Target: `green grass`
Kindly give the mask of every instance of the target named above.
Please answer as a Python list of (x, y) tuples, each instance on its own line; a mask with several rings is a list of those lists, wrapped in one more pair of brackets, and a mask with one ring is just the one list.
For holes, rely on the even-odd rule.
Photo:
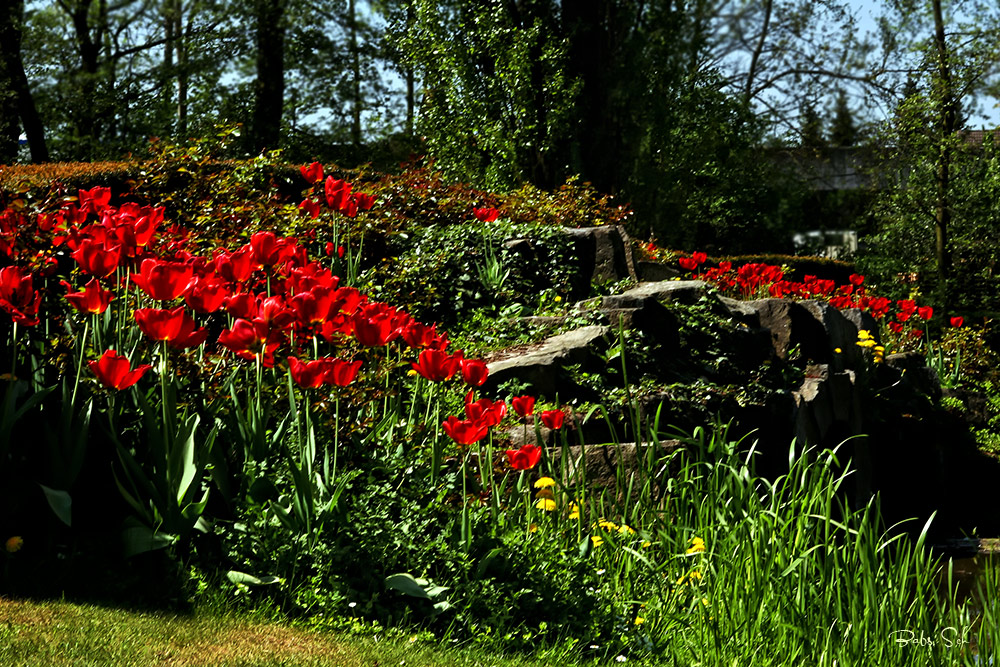
[(134, 611), (60, 601), (37, 601), (0, 598), (0, 662), (6, 665), (231, 665), (254, 666), (277, 665), (335, 665), (339, 667), (371, 667), (375, 665), (406, 665), (412, 667), (451, 665), (474, 667), (527, 667), (568, 663), (555, 655), (532, 658), (489, 655), (475, 649), (452, 648), (398, 635), (390, 638), (352, 636), (294, 627), (290, 625), (208, 613), (185, 615)]

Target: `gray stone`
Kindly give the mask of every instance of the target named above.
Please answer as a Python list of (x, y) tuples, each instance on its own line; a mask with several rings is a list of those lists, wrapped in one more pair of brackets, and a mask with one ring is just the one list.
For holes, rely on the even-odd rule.
[[(637, 477), (641, 472), (648, 472), (648, 461), (643, 458), (650, 454), (651, 443), (644, 443), (640, 448), (634, 443), (576, 446), (567, 447), (568, 460), (565, 466), (561, 465), (563, 448), (553, 448), (549, 449), (549, 457), (560, 470), (563, 483), (567, 488), (574, 489), (582, 482), (590, 492), (606, 489), (627, 489), (631, 482), (636, 493), (650, 480), (657, 491), (664, 479), (674, 472), (669, 464), (674, 453), (685, 448), (679, 440), (663, 440), (658, 443), (658, 450), (654, 454), (653, 480)], [(625, 476), (619, 485), (619, 472)]]
[(631, 240), (622, 225), (585, 228), (564, 228), (563, 231), (574, 246), (575, 254), (579, 259), (580, 266), (574, 290), (575, 294), (584, 294), (589, 291), (591, 282), (615, 282), (628, 278), (637, 279)]
[(645, 261), (637, 261), (636, 268), (638, 280), (642, 282), (659, 282), (673, 279), (681, 276), (681, 271), (675, 266), (661, 262)]
[(528, 384), (530, 393), (553, 398), (558, 393), (561, 398), (579, 394), (579, 387), (566, 382), (560, 370), (575, 363), (591, 367), (599, 363), (598, 350), (606, 349), (608, 345), (609, 327), (594, 325), (585, 327), (554, 336), (526, 349), (516, 351), (508, 356), (490, 361), (487, 365), (489, 374), (485, 390), (495, 389), (499, 384), (511, 379), (516, 379)]
[(602, 308), (606, 309), (623, 308), (635, 308), (643, 306), (648, 300), (652, 299), (662, 303), (675, 303), (692, 304), (697, 302), (707, 294), (707, 283), (697, 280), (682, 280), (678, 281), (666, 281), (643, 283), (619, 295), (605, 296), (602, 301)]

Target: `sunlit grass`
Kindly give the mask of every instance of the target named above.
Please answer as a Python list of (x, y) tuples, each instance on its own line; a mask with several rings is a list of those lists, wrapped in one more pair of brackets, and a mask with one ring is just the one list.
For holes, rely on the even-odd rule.
[(383, 665), (406, 665), (416, 667), (431, 667), (441, 665), (514, 667), (556, 664), (567, 664), (567, 660), (553, 651), (535, 658), (498, 656), (475, 650), (441, 646), (396, 633), (391, 638), (350, 636), (299, 628), (285, 624), (261, 622), (233, 616), (199, 613), (188, 616), (135, 611), (58, 601), (0, 600), (0, 661), (7, 665), (161, 665), (184, 666), (223, 665), (333, 665), (344, 667)]

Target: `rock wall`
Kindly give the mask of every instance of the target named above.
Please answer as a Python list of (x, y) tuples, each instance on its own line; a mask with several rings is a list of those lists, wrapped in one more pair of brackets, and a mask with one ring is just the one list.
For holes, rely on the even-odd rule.
[[(576, 382), (566, 368), (572, 363), (598, 373), (619, 326), (644, 332), (668, 349), (676, 346), (681, 326), (671, 306), (707, 302), (719, 315), (730, 319), (744, 343), (733, 352), (743, 364), (786, 364), (802, 370), (796, 384), (768, 395), (765, 400), (741, 404), (722, 399), (713, 407), (722, 419), (736, 422), (735, 433), (750, 433), (759, 440), (765, 474), (781, 474), (791, 440), (824, 449), (840, 446), (842, 465), (854, 468), (847, 485), (847, 500), (856, 506), (865, 505), (878, 491), (887, 522), (939, 513), (934, 525), (945, 534), (974, 529), (993, 534), (1000, 533), (1000, 518), (986, 489), (1000, 477), (996, 461), (980, 454), (964, 425), (949, 418), (937, 405), (942, 392), (936, 376), (919, 353), (889, 355), (878, 364), (857, 345), (859, 329), (878, 337), (878, 323), (868, 314), (858, 310), (840, 311), (824, 302), (771, 299), (737, 301), (719, 296), (699, 281), (676, 280), (644, 283), (628, 291), (579, 304), (579, 309), (599, 312), (609, 326), (589, 326), (555, 336), (532, 347), (501, 355), (489, 363), (491, 387), (512, 378), (528, 384), (528, 391), (565, 403), (572, 399), (601, 401)], [(578, 416), (573, 426), (582, 429), (584, 441), (595, 446), (611, 440), (604, 419), (583, 420)], [(647, 416), (677, 400), (668, 391), (642, 396), (643, 410)], [(521, 429), (511, 436), (521, 438)]]

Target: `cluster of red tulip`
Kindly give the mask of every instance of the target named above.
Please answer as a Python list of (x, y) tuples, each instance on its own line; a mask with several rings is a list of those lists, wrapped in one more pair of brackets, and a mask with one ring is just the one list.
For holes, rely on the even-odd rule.
[[(855, 308), (866, 311), (876, 320), (887, 319), (894, 304), (896, 309), (893, 317), (886, 325), (893, 333), (900, 334), (904, 331), (904, 323), (910, 321), (914, 316), (923, 321), (930, 320), (934, 314), (931, 306), (918, 306), (914, 300), (899, 300), (894, 303), (888, 298), (869, 295), (864, 286), (864, 276), (852, 273), (847, 284), (837, 286), (835, 281), (806, 274), (801, 281), (786, 280), (781, 267), (760, 263), (744, 264), (734, 271), (731, 262), (723, 261), (715, 267), (701, 267), (708, 260), (704, 252), (694, 252), (691, 257), (678, 259), (680, 266), (686, 270), (694, 272), (693, 278), (712, 283), (724, 291), (735, 292), (745, 297), (750, 297), (764, 293), (774, 298), (791, 297), (805, 299), (822, 299), (841, 310)], [(961, 327), (963, 323), (962, 317), (951, 317), (950, 324), (954, 327)], [(918, 337), (924, 334), (920, 328), (910, 329), (910, 335)]]
[[(277, 351), (286, 347), (290, 376), (297, 385), (310, 390), (325, 385), (346, 386), (356, 379), (363, 361), (327, 356), (305, 361), (298, 355), (319, 336), (338, 349), (383, 347), (399, 339), (418, 354), (412, 371), (432, 382), (443, 382), (457, 376), (472, 389), (484, 385), (489, 372), (483, 360), (466, 358), (461, 350), (448, 352), (448, 337), (389, 304), (371, 301), (354, 287), (339, 286), (340, 278), (310, 258), (300, 240), (261, 230), (251, 235), (248, 242), (234, 249), (217, 248), (207, 257), (190, 252), (185, 232), (174, 227), (161, 237), (164, 209), (126, 203), (114, 208), (108, 187), (80, 191), (77, 200), (56, 213), (38, 216), (38, 228), (55, 248), (66, 247), (86, 282), (78, 288), (63, 280), (66, 301), (83, 315), (100, 315), (132, 288), (138, 300), (134, 308), (121, 307), (120, 313), (148, 338), (181, 350), (205, 345), (208, 351), (229, 352), (240, 358), (273, 368)], [(472, 390), (466, 397), (464, 420), (452, 415), (442, 425), (444, 432), (462, 447), (478, 442), (507, 415), (507, 403), (483, 398), (474, 401)], [(0, 305), (18, 324), (37, 325), (42, 294), (33, 288), (32, 274), (17, 265), (0, 269)], [(375, 197), (354, 191), (350, 183), (323, 176), (323, 166), (317, 163), (301, 168), (302, 175), (312, 186), (321, 182), (328, 208), (349, 217), (371, 208)], [(120, 391), (135, 385), (152, 366), (144, 363), (133, 368), (125, 356), (110, 348), (87, 365), (103, 386)], [(542, 451), (534, 444), (507, 452), (513, 469), (530, 469), (538, 464)], [(512, 400), (514, 411), (523, 419), (533, 415), (535, 398), (523, 395)], [(565, 415), (558, 409), (540, 412), (540, 420), (550, 429), (561, 429)], [(498, 219), (496, 208), (476, 208), (473, 215), (484, 223)], [(301, 206), (315, 217), (322, 202), (308, 197)], [(13, 236), (0, 234), (8, 244), (10, 258), (17, 254)], [(0, 222), (0, 232), (11, 227), (10, 215)], [(212, 347), (209, 330), (220, 331)]]
[[(374, 195), (357, 192), (352, 192), (353, 185), (342, 179), (335, 179), (331, 176), (327, 176), (323, 188), (323, 196), (328, 207), (350, 218), (356, 217), (360, 211), (369, 211), (374, 204), (376, 199)], [(323, 181), (324, 173), (323, 166), (316, 161), (311, 164), (300, 168), (300, 172), (306, 181), (314, 185)], [(299, 208), (305, 211), (314, 219), (320, 215), (321, 205), (319, 198), (307, 197), (299, 204)]]

